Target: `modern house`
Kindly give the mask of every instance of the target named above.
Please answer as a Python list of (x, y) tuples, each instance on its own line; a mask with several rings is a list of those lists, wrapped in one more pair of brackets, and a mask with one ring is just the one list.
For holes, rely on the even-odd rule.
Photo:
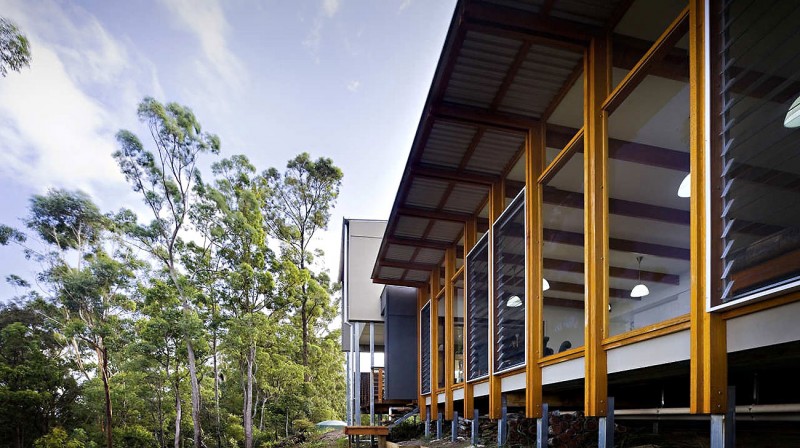
[(616, 419), (637, 417), (707, 419), (712, 446), (732, 445), (736, 419), (779, 421), (800, 417), (800, 154), (800, 39), (800, 3), (792, 1), (706, 0), (461, 0), (457, 4), (372, 273), (373, 282), (416, 288), (418, 402), (423, 415), (433, 419), (478, 414), (500, 419), (504, 406), (541, 419), (544, 407), (585, 412), (605, 425)]
[[(345, 353), (346, 365), (347, 424), (360, 426), (362, 413), (369, 414), (371, 423), (376, 423), (376, 415), (386, 415), (394, 408), (401, 408), (417, 400), (416, 364), (416, 351), (407, 349), (416, 344), (416, 311), (417, 294), (415, 289), (402, 286), (380, 285), (372, 282), (370, 276), (386, 226), (386, 221), (358, 219), (343, 219), (339, 280), (342, 285), (342, 348)], [(383, 355), (383, 363), (376, 363), (376, 355)], [(362, 354), (364, 359), (369, 365), (362, 365)]]

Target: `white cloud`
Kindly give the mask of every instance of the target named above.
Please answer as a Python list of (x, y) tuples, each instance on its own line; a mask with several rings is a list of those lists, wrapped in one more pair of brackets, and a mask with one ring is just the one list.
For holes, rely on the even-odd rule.
[(412, 0), (402, 0), (400, 5), (399, 7), (399, 11), (401, 12), (407, 8), (412, 2)]
[(347, 86), (347, 89), (352, 92), (355, 92), (359, 89), (360, 85), (360, 81), (356, 80), (352, 80), (354, 81), (350, 81)]
[(341, 5), (340, 0), (323, 0), (323, 9), (326, 15), (330, 18), (336, 14), (339, 9)]
[(240, 88), (246, 77), (243, 63), (235, 56), (228, 46), (227, 37), (229, 26), (219, 1), (213, 0), (202, 1), (184, 0), (162, 0), (183, 27), (192, 33), (199, 40), (206, 60), (200, 73), (214, 72), (222, 78), (230, 88)]

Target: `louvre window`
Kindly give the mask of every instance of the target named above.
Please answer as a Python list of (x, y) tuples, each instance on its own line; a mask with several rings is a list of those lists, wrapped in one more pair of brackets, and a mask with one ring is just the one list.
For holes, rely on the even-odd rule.
[(437, 337), (436, 341), (437, 351), (437, 387), (440, 389), (445, 387), (445, 361), (446, 357), (445, 352), (445, 300), (444, 292), (443, 291), (437, 300)]
[(800, 21), (800, 3), (793, 1), (769, 2), (733, 0), (724, 2), (712, 17), (716, 17), (716, 29), (712, 26), (712, 54), (719, 57), (712, 62), (712, 73), (720, 75), (712, 88), (712, 138), (712, 158), (711, 179), (713, 259), (722, 261), (713, 265), (712, 279), (719, 279), (713, 303), (717, 305), (800, 284), (800, 140), (800, 54), (797, 50), (797, 25)]
[(488, 256), (488, 240), (485, 236), (476, 245), (467, 256), (467, 314), (468, 324), (467, 328), (468, 334), (467, 342), (468, 364), (468, 379), (473, 380), (488, 375), (488, 347), (489, 325)]
[(496, 335), (495, 346), (495, 371), (502, 371), (525, 363), (525, 311), (526, 307), (525, 286), (525, 215), (524, 189), (512, 202), (494, 225), (494, 302)]
[(422, 394), (431, 394), (431, 358), (430, 354), (431, 350), (430, 303), (424, 306), (420, 312), (420, 361), (420, 389)]
[(464, 290), (463, 273), (454, 281), (453, 290), (454, 288), (453, 301), (453, 351), (454, 355), (453, 362), (453, 381), (455, 385), (464, 381)]

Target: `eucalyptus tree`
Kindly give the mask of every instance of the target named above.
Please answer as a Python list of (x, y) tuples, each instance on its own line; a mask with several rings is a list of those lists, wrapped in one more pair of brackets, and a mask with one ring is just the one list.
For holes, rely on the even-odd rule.
[[(268, 195), (263, 209), (266, 227), (270, 235), (281, 242), (284, 257), (299, 268), (298, 276), (289, 283), (299, 280), (301, 288), (294, 295), (293, 306), (300, 322), (302, 337), (301, 361), (304, 367), (309, 367), (309, 346), (314, 323), (331, 308), (330, 295), (324, 293), (324, 288), (314, 278), (309, 269), (314, 260), (315, 253), (311, 251), (311, 244), (317, 231), (326, 229), (330, 218), (330, 214), (338, 196), (343, 174), (330, 158), (320, 158), (315, 161), (306, 153), (302, 153), (287, 163), (286, 171), (282, 173), (272, 167), (263, 174), (268, 187)], [(306, 383), (311, 379), (306, 373)]]
[(31, 57), (29, 42), (25, 35), (19, 29), (16, 24), (5, 18), (0, 17), (0, 77), (5, 77), (9, 69), (15, 71), (19, 71), (22, 67), (29, 66)]
[(253, 447), (253, 408), (254, 374), (257, 368), (257, 350), (264, 345), (264, 330), (275, 324), (281, 305), (273, 293), (274, 285), (272, 272), (275, 256), (268, 246), (262, 211), (265, 203), (264, 184), (256, 173), (256, 169), (244, 155), (237, 155), (213, 164), (214, 183), (208, 185), (198, 184), (198, 191), (203, 199), (195, 215), (198, 219), (197, 228), (206, 230), (212, 249), (214, 271), (218, 274), (214, 294), (219, 296), (228, 315), (226, 322), (227, 331), (225, 340), (229, 356), (238, 363), (243, 397), (243, 406), (242, 410), (245, 448)]
[[(220, 140), (216, 135), (203, 132), (193, 112), (188, 108), (175, 103), (162, 104), (152, 98), (145, 98), (138, 107), (139, 120), (148, 128), (155, 150), (147, 150), (135, 134), (126, 130), (119, 131), (116, 137), (121, 148), (113, 154), (125, 177), (136, 192), (140, 193), (153, 218), (149, 224), (142, 225), (130, 218), (124, 220), (131, 236), (139, 248), (145, 250), (165, 267), (181, 301), (182, 311), (187, 314), (196, 313), (192, 298), (192, 293), (182, 278), (179, 251), (183, 244), (181, 237), (188, 223), (188, 215), (194, 199), (193, 188), (200, 175), (197, 165), (200, 156), (206, 153), (219, 154)], [(193, 439), (196, 448), (202, 447), (201, 408), (201, 399), (195, 342), (189, 334), (184, 334), (191, 390)]]

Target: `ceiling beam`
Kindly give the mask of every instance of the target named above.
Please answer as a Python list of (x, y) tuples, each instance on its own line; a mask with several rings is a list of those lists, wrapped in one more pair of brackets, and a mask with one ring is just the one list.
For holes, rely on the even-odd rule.
[[(616, 251), (629, 252), (687, 261), (691, 258), (689, 249), (651, 243), (630, 240), (615, 238), (609, 238), (609, 249)], [(543, 229), (543, 241), (571, 245), (584, 246), (584, 234), (581, 233), (550, 229)]]
[(498, 181), (501, 177), (479, 173), (469, 172), (436, 167), (436, 168), (417, 165), (412, 168), (412, 175), (415, 177), (422, 177), (460, 183), (474, 184), (484, 186), (490, 186)]
[[(678, 285), (680, 280), (678, 275), (649, 271), (610, 266), (609, 269), (609, 277), (633, 280), (637, 280), (640, 278), (644, 281), (668, 284)], [(543, 269), (577, 273), (581, 274), (585, 273), (585, 267), (583, 262), (565, 260), (548, 258), (544, 258), (542, 263)]]
[(415, 247), (444, 251), (452, 246), (452, 244), (436, 241), (420, 239), (399, 237), (393, 237), (392, 236), (384, 238), (384, 242), (387, 246), (392, 244), (404, 246)]
[(383, 267), (397, 268), (402, 269), (418, 271), (423, 271), (429, 273), (435, 269), (439, 269), (439, 266), (433, 264), (413, 262), (409, 262), (390, 260), (384, 260), (380, 262), (380, 266)]
[(427, 282), (420, 282), (404, 280), (383, 279), (383, 278), (378, 277), (376, 278), (372, 278), (372, 282), (378, 284), (392, 285), (399, 286), (405, 286), (419, 288), (423, 288), (427, 286)]
[(469, 106), (460, 105), (446, 102), (441, 102), (432, 109), (432, 115), (436, 120), (447, 121), (503, 130), (515, 133), (527, 133), (529, 129), (539, 125), (540, 121), (536, 119), (523, 115), (501, 112), (493, 112), (485, 109)]
[(447, 212), (430, 209), (426, 209), (406, 207), (401, 207), (397, 209), (397, 214), (400, 216), (404, 216), (429, 219), (434, 220), (463, 223), (473, 218), (471, 214)]

